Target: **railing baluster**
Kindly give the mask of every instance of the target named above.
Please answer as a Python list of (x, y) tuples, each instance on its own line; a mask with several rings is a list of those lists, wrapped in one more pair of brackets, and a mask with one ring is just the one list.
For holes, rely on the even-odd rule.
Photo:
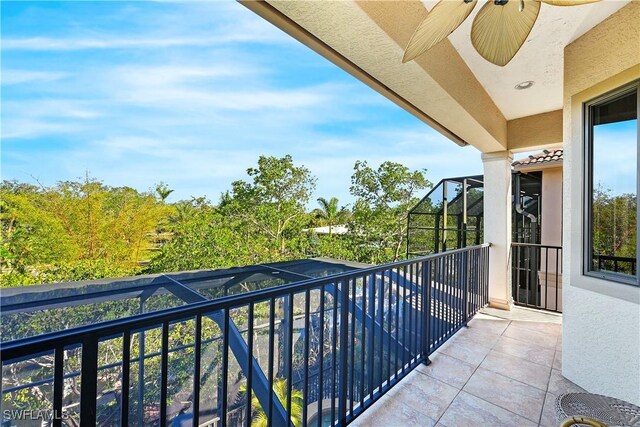
[[(348, 379), (348, 344), (349, 324), (348, 320), (349, 310), (349, 280), (346, 280), (341, 283), (340, 294), (340, 347), (339, 352), (340, 356), (339, 375), (339, 382), (340, 390), (338, 396), (339, 401), (338, 406), (338, 425), (346, 425), (346, 402), (348, 390), (347, 377)], [(335, 402), (335, 394), (331, 399)]]
[(286, 408), (287, 414), (289, 421), (292, 417), (292, 409), (291, 405), (292, 393), (293, 371), (292, 369), (294, 345), (293, 340), (293, 328), (294, 306), (294, 294), (292, 293), (288, 295), (287, 301), (288, 303), (288, 309), (285, 311), (288, 313), (287, 324), (287, 345), (286, 347), (288, 350), (284, 357), (287, 358), (287, 370), (286, 374), (287, 378), (287, 385)]
[[(195, 318), (195, 332), (194, 355), (194, 374), (193, 407), (193, 426), (200, 426), (200, 393), (201, 371), (202, 336), (202, 315), (198, 314)], [(123, 423), (123, 427), (128, 425)]]
[(223, 347), (221, 383), (221, 396), (222, 402), (220, 419), (223, 427), (227, 425), (228, 399), (228, 368), (229, 362), (228, 358), (229, 348), (229, 317), (230, 313), (228, 308), (223, 309)]
[(378, 309), (376, 318), (378, 318), (378, 330), (379, 334), (378, 345), (378, 363), (377, 365), (378, 379), (377, 386), (380, 393), (382, 390), (382, 385), (384, 381), (384, 333), (384, 291), (385, 277), (384, 272), (380, 272), (380, 280), (376, 279), (376, 286), (378, 289)]
[(410, 287), (409, 288), (409, 307), (410, 311), (409, 324), (409, 365), (411, 365), (416, 355), (415, 339), (416, 335), (415, 308), (415, 267), (412, 263), (409, 266)]
[(399, 314), (400, 304), (400, 294), (399, 292), (401, 279), (402, 281), (404, 277), (400, 274), (400, 270), (396, 269), (395, 299), (395, 342), (396, 344), (394, 354), (395, 352), (394, 363), (394, 373), (396, 381), (398, 380), (398, 374), (399, 366), (398, 366), (400, 346), (401, 341), (400, 336), (400, 318)]
[(467, 279), (466, 274), (466, 259), (462, 253), (458, 255), (458, 265), (459, 271), (458, 275), (459, 277), (458, 284), (459, 282), (458, 291), (458, 322), (457, 320), (458, 327), (462, 326), (466, 326), (466, 295), (466, 283)]
[(556, 273), (555, 284), (555, 294), (556, 308), (555, 306), (556, 311), (560, 312), (561, 310), (558, 297), (559, 287), (558, 279), (561, 269), (562, 268), (558, 269), (559, 265), (562, 261), (562, 249), (560, 249), (556, 248), (555, 275)]
[(367, 278), (365, 275), (362, 279), (362, 312), (363, 314), (361, 324), (361, 364), (360, 387), (360, 407), (362, 410), (364, 406), (365, 384), (366, 379), (365, 374), (366, 369), (365, 360), (365, 355), (369, 339), (371, 338), (367, 338), (366, 330), (367, 318)]
[(431, 327), (432, 329), (431, 323), (432, 313), (431, 315), (432, 303), (432, 298), (431, 294), (432, 288), (431, 284), (432, 282), (432, 273), (433, 263), (430, 259), (429, 261), (424, 261), (427, 267), (426, 276), (426, 303), (425, 307), (426, 319), (426, 340), (425, 355), (426, 359), (425, 362), (427, 365), (430, 364), (429, 356), (431, 352), (431, 344), (432, 336)]
[(414, 263), (414, 281), (415, 285), (414, 302), (414, 330), (415, 328), (414, 337), (414, 359), (413, 363), (416, 363), (421, 355), (421, 341), (422, 319), (421, 312), (422, 314), (421, 301), (421, 272), (419, 263)]
[(248, 328), (247, 333), (247, 344), (248, 352), (247, 365), (249, 368), (246, 373), (246, 391), (247, 399), (246, 418), (245, 423), (246, 427), (251, 427), (252, 409), (252, 391), (253, 369), (251, 369), (253, 361), (253, 340), (254, 330), (253, 332), (254, 324), (254, 304), (252, 301), (248, 307), (247, 323)]
[(303, 355), (304, 373), (304, 389), (303, 393), (304, 397), (304, 402), (302, 410), (302, 426), (307, 427), (307, 418), (308, 414), (307, 403), (310, 401), (309, 396), (309, 351), (311, 334), (310, 333), (310, 291), (308, 288), (305, 292), (305, 317), (304, 321), (305, 329), (305, 335)]
[(441, 280), (442, 290), (442, 332), (440, 339), (441, 343), (444, 337), (448, 334), (449, 326), (449, 313), (448, 309), (449, 305), (449, 292), (448, 269), (448, 261), (449, 255), (443, 257), (443, 263), (442, 268), (443, 268)]
[(420, 284), (421, 282), (420, 291), (420, 303), (421, 311), (420, 309), (421, 316), (420, 341), (419, 339), (420, 347), (420, 358), (424, 360), (426, 356), (427, 352), (426, 339), (426, 320), (427, 316), (426, 303), (426, 282), (427, 284), (426, 275), (426, 262), (422, 261), (420, 265), (421, 265), (420, 274)]
[(97, 381), (93, 378), (97, 378), (98, 356), (98, 338), (94, 335), (89, 335), (84, 338), (82, 346), (82, 361), (81, 374), (82, 384), (80, 402), (80, 426), (96, 426)]
[(446, 334), (447, 338), (451, 333), (453, 322), (453, 309), (454, 299), (455, 279), (454, 275), (455, 269), (451, 267), (454, 265), (455, 255), (448, 255), (446, 258), (446, 283), (447, 281), (446, 294), (447, 298), (446, 309), (447, 327)]
[(273, 405), (274, 393), (273, 389), (274, 371), (274, 351), (275, 329), (275, 307), (276, 301), (273, 297), (270, 299), (269, 314), (269, 333), (268, 366), (269, 402), (267, 412), (267, 417), (268, 425), (272, 425), (273, 419)]
[(385, 312), (386, 316), (387, 332), (387, 375), (386, 377), (387, 381), (387, 385), (390, 385), (391, 373), (391, 353), (392, 323), (393, 318), (391, 314), (392, 302), (392, 297), (393, 277), (397, 277), (392, 274), (394, 270), (390, 269), (388, 272), (388, 290), (387, 309)]
[(121, 399), (120, 406), (121, 404), (120, 418), (122, 426), (128, 426), (129, 422), (129, 404), (130, 382), (130, 369), (131, 357), (130, 353), (131, 349), (131, 331), (125, 331), (123, 335), (122, 360), (122, 380)]
[(464, 259), (463, 263), (464, 273), (464, 295), (463, 293), (464, 300), (463, 305), (464, 315), (464, 325), (467, 326), (469, 318), (470, 313), (469, 304), (471, 288), (471, 258), (469, 253), (464, 253)]
[(439, 324), (438, 345), (442, 344), (442, 340), (446, 331), (445, 312), (446, 307), (445, 282), (444, 278), (445, 274), (445, 264), (446, 256), (440, 259), (439, 266), (440, 271), (439, 272), (438, 282), (439, 290), (439, 296), (438, 300), (439, 306)]
[(407, 267), (403, 266), (403, 281), (402, 314), (402, 370), (403, 376), (406, 371), (406, 364), (408, 359), (407, 330), (408, 311), (407, 298)]
[(369, 288), (369, 305), (371, 330), (370, 331), (370, 343), (368, 355), (368, 382), (369, 380), (368, 394), (373, 395), (375, 379), (374, 365), (374, 361), (376, 337), (375, 294), (375, 276), (370, 275), (368, 284)]
[(62, 427), (62, 406), (63, 400), (64, 380), (63, 376), (64, 372), (64, 346), (59, 346), (55, 348), (54, 355), (54, 371), (53, 394), (53, 427)]
[(319, 350), (318, 357), (319, 361), (318, 386), (318, 398), (317, 423), (318, 427), (322, 427), (322, 416), (323, 412), (322, 409), (323, 393), (324, 371), (324, 337), (325, 293), (325, 286), (321, 285), (320, 312), (320, 321), (319, 344)]
[(355, 366), (356, 368), (355, 359), (356, 335), (356, 279), (353, 278), (349, 280), (351, 293), (350, 307), (349, 311), (351, 320), (350, 327), (350, 363), (350, 391), (349, 408), (350, 418), (353, 417), (355, 395), (354, 397), (355, 390)]
[[(544, 307), (545, 309), (549, 308), (547, 303), (549, 298), (548, 284), (549, 256), (549, 248), (544, 248), (545, 254), (545, 296)], [(556, 304), (555, 309), (557, 309), (557, 301), (556, 299)], [(556, 274), (557, 276), (557, 272), (556, 270)], [(557, 252), (556, 255), (557, 257)]]
[(168, 375), (168, 348), (169, 344), (168, 335), (169, 322), (163, 322), (161, 332), (161, 368), (160, 411), (160, 427), (166, 427), (168, 414), (167, 411), (167, 407)]
[(337, 357), (336, 350), (338, 342), (337, 341), (337, 331), (338, 327), (337, 323), (338, 317), (338, 291), (341, 284), (340, 282), (336, 282), (333, 287), (333, 291), (332, 293), (333, 299), (332, 320), (331, 351), (331, 403), (330, 407), (332, 424), (335, 423), (336, 417), (336, 409), (335, 404), (337, 371), (336, 373)]

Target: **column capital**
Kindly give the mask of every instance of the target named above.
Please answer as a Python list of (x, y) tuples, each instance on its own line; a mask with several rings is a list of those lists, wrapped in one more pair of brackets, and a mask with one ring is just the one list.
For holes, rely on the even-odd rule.
[(481, 156), (483, 163), (494, 161), (506, 161), (513, 162), (513, 153), (510, 151), (497, 151), (499, 152), (483, 153), (482, 152)]

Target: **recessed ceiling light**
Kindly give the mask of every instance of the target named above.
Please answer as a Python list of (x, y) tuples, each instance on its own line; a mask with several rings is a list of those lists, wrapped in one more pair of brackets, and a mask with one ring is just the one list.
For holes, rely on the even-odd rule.
[(532, 87), (535, 83), (534, 81), (524, 81), (515, 85), (515, 87), (516, 90), (524, 90)]

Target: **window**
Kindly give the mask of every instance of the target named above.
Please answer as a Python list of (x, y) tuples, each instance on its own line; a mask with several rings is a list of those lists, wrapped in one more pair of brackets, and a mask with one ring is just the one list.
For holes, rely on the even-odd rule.
[(586, 200), (587, 216), (585, 223), (586, 230), (585, 273), (596, 277), (638, 285), (637, 270), (638, 258), (637, 245), (638, 225), (637, 221), (638, 153), (638, 100), (639, 84), (635, 83), (611, 94), (586, 104), (587, 127), (586, 132)]

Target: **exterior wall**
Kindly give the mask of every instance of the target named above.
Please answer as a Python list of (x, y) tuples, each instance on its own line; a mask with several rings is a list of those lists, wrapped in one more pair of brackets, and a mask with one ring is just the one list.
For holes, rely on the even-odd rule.
[(562, 190), (562, 166), (544, 169), (542, 172), (542, 196), (541, 243), (547, 245), (562, 246), (562, 213), (563, 209)]
[(640, 288), (588, 277), (582, 274), (583, 236), (583, 154), (583, 103), (640, 77), (640, 2), (633, 1), (565, 48), (564, 93), (564, 208), (563, 295), (564, 302), (563, 337), (563, 375), (591, 392), (609, 395), (640, 404)]
[(562, 144), (562, 128), (563, 114), (562, 110), (557, 110), (507, 121), (507, 144), (509, 150), (514, 152), (530, 150), (535, 147), (539, 148), (556, 147)]

